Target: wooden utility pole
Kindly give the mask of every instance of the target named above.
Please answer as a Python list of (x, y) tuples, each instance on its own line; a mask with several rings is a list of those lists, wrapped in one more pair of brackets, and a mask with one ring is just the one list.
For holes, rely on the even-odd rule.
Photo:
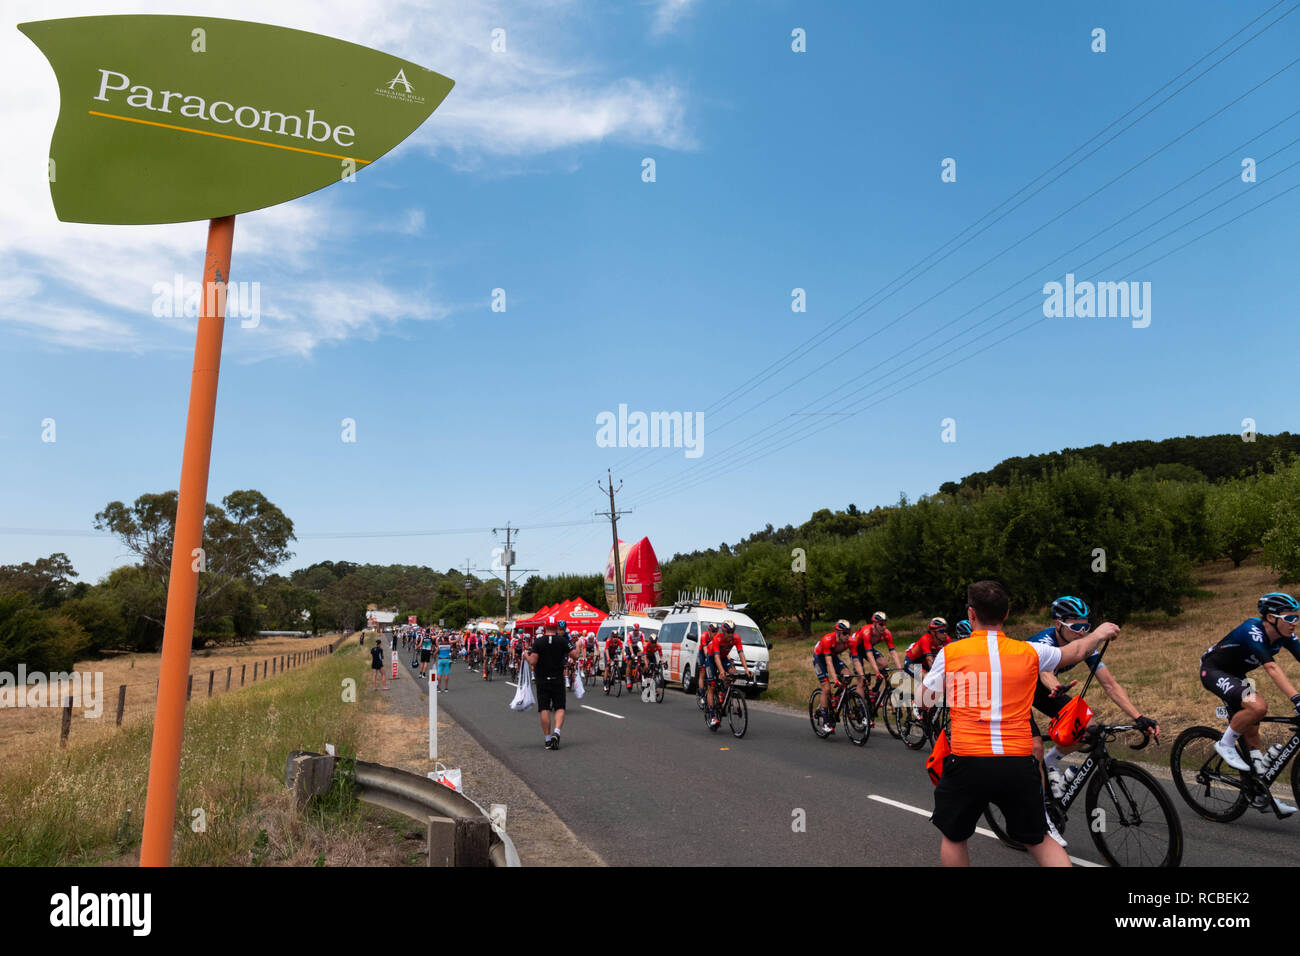
[(621, 512), (616, 510), (614, 496), (622, 487), (622, 481), (616, 489), (612, 482), (612, 475), (607, 469), (608, 486), (603, 486), (598, 482), (598, 488), (609, 496), (609, 512), (596, 512), (595, 514), (609, 517), (611, 521), (613, 541), (613, 553), (615, 566), (616, 612), (621, 613), (625, 612), (626, 608), (622, 577), (621, 562), (618, 546), (617, 523), (617, 517), (630, 511)]

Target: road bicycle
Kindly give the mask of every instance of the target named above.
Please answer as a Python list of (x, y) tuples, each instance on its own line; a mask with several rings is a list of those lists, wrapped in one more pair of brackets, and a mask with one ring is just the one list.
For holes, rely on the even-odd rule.
[[(894, 671), (882, 666), (880, 675), (873, 678), (867, 677), (864, 683), (866, 690), (866, 702), (868, 713), (872, 723), (877, 719), (883, 717), (888, 732), (897, 739), (901, 739), (900, 735), (890, 718), (890, 710), (886, 705), (890, 696), (888, 692), (893, 688), (889, 681)], [(882, 707), (884, 712), (882, 716)]]
[(826, 715), (831, 729), (826, 729), (820, 713), (822, 694), (820, 685), (812, 690), (808, 705), (809, 718), (814, 732), (820, 739), (829, 739), (836, 723), (843, 723), (848, 737), (854, 745), (863, 747), (870, 735), (870, 717), (867, 704), (855, 689), (837, 680), (831, 691), (830, 704)]
[(621, 697), (623, 681), (622, 682), (623, 662), (621, 658), (611, 662), (607, 662), (603, 670), (603, 688), (606, 695), (610, 694), (613, 688), (615, 697)]
[[(1064, 835), (1070, 807), (1083, 795), (1086, 823), (1094, 843), (1107, 864), (1117, 867), (1178, 867), (1181, 862), (1183, 846), (1182, 826), (1174, 804), (1157, 779), (1139, 765), (1112, 757), (1105, 746), (1120, 734), (1135, 731), (1141, 735), (1140, 742), (1129, 747), (1135, 751), (1145, 748), (1151, 739), (1134, 725), (1110, 725), (1094, 723), (1085, 730), (1081, 751), (1088, 756), (1067, 783), (1060, 797), (1045, 793), (1046, 812), (1058, 831)], [(1023, 850), (1024, 846), (1007, 835), (1002, 812), (990, 803), (983, 816), (999, 840), (1013, 849)]]
[[(717, 712), (720, 718), (725, 715), (732, 735), (738, 739), (743, 737), (747, 728), (747, 708), (744, 692), (736, 688), (730, 676), (728, 674), (723, 680), (725, 691), (715, 687), (715, 700), (720, 693), (720, 697)], [(711, 731), (716, 732), (721, 723), (715, 725), (706, 707), (705, 714), (706, 724)]]
[[(1256, 774), (1243, 740), (1237, 742), (1237, 751), (1252, 769), (1241, 772), (1227, 765), (1213, 747), (1222, 736), (1221, 732), (1205, 726), (1189, 727), (1177, 738), (1171, 751), (1171, 768), (1176, 789), (1198, 815), (1215, 822), (1229, 822), (1240, 817), (1252, 806), (1265, 812), (1271, 809), (1278, 818), (1283, 818), (1270, 791), (1271, 784), (1279, 777), (1300, 747), (1300, 716), (1263, 717), (1261, 723), (1287, 724), (1292, 735), (1273, 759), (1263, 775)], [(1300, 760), (1291, 769), (1290, 782), (1293, 798), (1300, 797)], [(1228, 716), (1226, 707), (1220, 706), (1216, 714), (1225, 720)]]
[(662, 703), (665, 696), (666, 678), (664, 677), (662, 664), (657, 660), (647, 664), (647, 671), (644, 680), (652, 683), (654, 690), (653, 696), (656, 703)]

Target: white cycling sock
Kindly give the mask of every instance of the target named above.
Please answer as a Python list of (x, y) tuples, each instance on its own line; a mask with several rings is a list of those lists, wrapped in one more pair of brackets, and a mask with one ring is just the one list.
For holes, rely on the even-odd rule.
[(1058, 748), (1054, 747), (1043, 756), (1044, 764), (1046, 769), (1050, 770), (1055, 768), (1064, 755), (1059, 752)]
[(1229, 726), (1221, 739), (1222, 744), (1229, 748), (1235, 748), (1236, 743), (1241, 735)]

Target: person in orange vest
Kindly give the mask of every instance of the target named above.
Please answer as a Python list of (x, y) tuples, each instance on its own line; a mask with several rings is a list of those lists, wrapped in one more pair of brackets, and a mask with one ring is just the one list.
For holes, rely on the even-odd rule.
[(1023, 844), (1037, 863), (1044, 866), (1071, 866), (1064, 848), (1046, 836), (1042, 784), (1034, 752), (1030, 713), (1040, 674), (1076, 664), (1095, 651), (1104, 638), (1116, 639), (1118, 628), (1088, 635), (1060, 648), (1011, 639), (1001, 629), (1008, 615), (1009, 597), (1004, 587), (996, 581), (979, 581), (968, 587), (968, 617), (973, 627), (970, 637), (949, 643), (939, 651), (923, 683), (934, 704), (943, 698), (949, 707), (951, 752), (944, 758), (931, 821), (941, 832), (940, 862), (946, 866), (970, 866), (967, 842), (990, 802), (1002, 809), (1009, 836)]

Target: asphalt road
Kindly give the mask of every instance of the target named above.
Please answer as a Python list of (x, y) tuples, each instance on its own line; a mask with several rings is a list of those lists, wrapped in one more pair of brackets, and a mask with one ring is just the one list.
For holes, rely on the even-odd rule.
[[(561, 749), (546, 751), (536, 709), (519, 714), (507, 708), (516, 688), (498, 675), (489, 684), (457, 662), (453, 664), (451, 690), (438, 701), (476, 740), (526, 782), (580, 838), (612, 865), (937, 865), (940, 834), (927, 819), (934, 804), (923, 752), (912, 752), (888, 735), (880, 719), (864, 747), (854, 747), (839, 730), (826, 742), (814, 737), (806, 715), (750, 701), (748, 731), (738, 740), (725, 727), (710, 733), (693, 698), (670, 687), (662, 704), (644, 703), (637, 694), (606, 697), (598, 682), (579, 702), (570, 690)], [(1300, 864), (1300, 817), (1284, 821), (1252, 811), (1232, 824), (1214, 824), (1196, 817), (1167, 782), (1184, 830), (1184, 866), (1255, 866)], [(1033, 865), (1026, 854), (1003, 847), (994, 837), (977, 833), (970, 842), (972, 864), (994, 866)], [(1082, 805), (1077, 803), (1065, 834), (1076, 864), (1104, 865), (1083, 824)]]

